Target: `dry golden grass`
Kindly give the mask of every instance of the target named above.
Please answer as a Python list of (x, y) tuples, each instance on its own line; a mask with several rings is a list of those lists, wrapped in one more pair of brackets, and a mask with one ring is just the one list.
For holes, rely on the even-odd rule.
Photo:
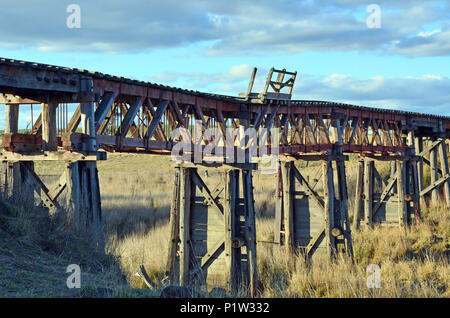
[[(331, 265), (319, 257), (310, 264), (305, 264), (301, 258), (287, 259), (282, 248), (273, 244), (258, 243), (258, 257), (260, 282), (259, 291), (261, 297), (450, 297), (450, 271), (449, 267), (450, 239), (450, 214), (441, 204), (423, 209), (424, 222), (408, 229), (376, 227), (372, 229), (366, 229), (353, 233), (355, 264), (342, 259)], [(119, 258), (122, 269), (126, 274), (130, 284), (135, 287), (144, 287), (143, 283), (135, 274), (140, 264), (144, 264), (151, 277), (157, 281), (164, 277), (169, 231), (168, 226), (173, 177), (171, 165), (167, 157), (132, 154), (108, 154), (108, 160), (99, 164), (99, 175), (108, 251)], [(257, 240), (270, 242), (273, 238), (273, 228), (276, 176), (254, 173), (254, 181), (257, 218)], [(368, 264), (378, 264), (381, 268), (381, 288), (369, 289), (366, 285), (368, 274), (366, 268)], [(353, 205), (357, 160), (353, 156), (347, 165), (350, 212)], [(320, 165), (316, 163), (298, 163), (302, 173), (313, 178)], [(389, 178), (389, 163), (384, 163), (378, 167), (383, 178)], [(215, 185), (220, 182), (217, 173), (210, 172), (207, 182)], [(48, 165), (36, 167), (42, 173), (53, 174)]]

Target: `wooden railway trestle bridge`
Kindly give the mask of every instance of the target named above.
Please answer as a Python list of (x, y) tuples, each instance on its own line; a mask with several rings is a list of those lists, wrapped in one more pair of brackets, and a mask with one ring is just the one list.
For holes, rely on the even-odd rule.
[[(308, 259), (320, 251), (332, 257), (341, 252), (353, 258), (345, 164), (351, 154), (358, 154), (358, 174), (354, 199), (353, 228), (376, 223), (403, 226), (420, 221), (420, 203), (444, 199), (446, 206), (450, 207), (450, 174), (448, 165), (446, 141), (450, 135), (450, 117), (364, 107), (332, 102), (299, 100), (291, 100), (292, 90), (297, 73), (271, 69), (263, 93), (253, 93), (254, 70), (247, 92), (238, 97), (225, 96), (175, 88), (93, 72), (0, 58), (0, 103), (5, 104), (5, 125), (1, 154), (2, 166), (0, 187), (4, 197), (18, 199), (33, 197), (52, 212), (63, 210), (67, 218), (80, 232), (93, 237), (99, 248), (103, 248), (103, 233), (97, 160), (105, 160), (108, 151), (170, 155), (176, 144), (185, 143), (188, 154), (213, 144), (219, 149), (229, 142), (233, 148), (248, 147), (249, 139), (226, 135), (227, 129), (255, 129), (269, 145), (268, 154), (278, 154), (278, 176), (274, 233), (274, 242), (285, 245), (288, 254), (302, 252)], [(257, 285), (256, 235), (252, 175), (257, 167), (248, 151), (243, 163), (215, 162), (212, 166), (206, 157), (201, 157), (200, 163), (183, 162), (176, 165), (170, 221), (170, 239), (167, 268), (170, 281), (185, 286), (221, 286), (233, 291), (245, 285), (253, 296)], [(34, 162), (42, 160), (58, 161), (65, 164), (65, 171), (54, 188), (49, 189), (34, 170)], [(28, 133), (18, 133), (19, 108), (41, 104), (41, 114), (31, 120), (32, 127)], [(223, 181), (220, 187), (211, 188), (196, 170), (203, 163), (210, 169), (220, 169)], [(211, 128), (222, 133), (228, 140), (194, 140), (193, 123), (200, 123), (202, 131)], [(298, 161), (317, 161), (321, 163), (317, 174), (312, 181), (294, 164)], [(391, 161), (391, 173), (388, 182), (382, 179), (376, 165), (381, 161)], [(177, 128), (185, 128), (181, 141), (172, 135)], [(431, 181), (424, 182), (424, 167), (430, 167)], [(79, 105), (69, 119), (68, 107), (71, 103)], [(269, 133), (277, 128), (278, 134)]]

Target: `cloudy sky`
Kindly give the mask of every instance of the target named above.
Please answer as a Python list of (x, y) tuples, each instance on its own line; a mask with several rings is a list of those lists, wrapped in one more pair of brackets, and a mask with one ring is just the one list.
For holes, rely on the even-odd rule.
[[(299, 75), (294, 91), (294, 98), (337, 101), (369, 106), (450, 115), (450, 1), (382, 0), (367, 1), (345, 0), (306, 1), (294, 0), (110, 0), (2, 0), (0, 15), (0, 56), (5, 57), (85, 69), (197, 90), (232, 95), (245, 91), (252, 67), (259, 67), (255, 90), (261, 89), (268, 70), (272, 67), (298, 71)], [(81, 10), (81, 28), (68, 28), (67, 21), (73, 12), (66, 12), (70, 4), (77, 4)], [(372, 3), (380, 8), (380, 28), (373, 28), (374, 13)]]

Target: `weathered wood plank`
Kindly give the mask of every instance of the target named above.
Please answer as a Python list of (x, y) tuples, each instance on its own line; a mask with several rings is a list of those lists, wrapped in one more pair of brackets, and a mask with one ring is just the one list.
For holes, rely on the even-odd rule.
[(175, 283), (174, 280), (176, 279), (173, 274), (174, 273), (177, 254), (179, 236), (180, 214), (180, 168), (176, 166), (175, 171), (174, 182), (174, 186), (172, 196), (169, 225), (170, 232), (169, 241), (169, 248), (167, 261), (166, 266), (166, 276), (168, 276), (171, 283)]
[(190, 260), (190, 216), (191, 184), (191, 180), (192, 168), (180, 168), (180, 242), (180, 247), (179, 251), (180, 255), (180, 277), (179, 282), (181, 286), (188, 286), (189, 282)]
[(335, 249), (335, 238), (331, 235), (331, 231), (334, 226), (334, 206), (335, 198), (334, 193), (333, 170), (330, 162), (326, 161), (322, 163), (323, 175), (324, 201), (324, 208), (325, 230), (326, 248), (331, 260), (334, 256), (336, 252)]
[(57, 144), (56, 121), (56, 112), (57, 104), (52, 103), (50, 104), (42, 104), (42, 144), (43, 150), (47, 150), (52, 151), (57, 150)]
[(373, 182), (374, 184), (373, 172), (374, 162), (370, 160), (365, 160), (364, 173), (364, 210), (365, 226), (372, 226), (373, 208)]
[(245, 239), (247, 250), (247, 254), (250, 280), (249, 283), (250, 296), (255, 298), (258, 281), (258, 277), (256, 242), (256, 226), (254, 204), (253, 188), (252, 177), (252, 170), (243, 170), (243, 184), (246, 202), (245, 229)]
[(397, 163), (397, 187), (399, 200), (398, 209), (398, 214), (399, 226), (401, 227), (405, 225), (406, 225), (407, 219), (407, 203), (405, 200), (405, 168), (405, 164), (403, 160), (398, 160)]
[(4, 133), (17, 133), (18, 131), (18, 127), (19, 109), (19, 105), (6, 104), (5, 107), (5, 128)]
[(225, 260), (226, 270), (225, 275), (227, 283), (227, 290), (235, 291), (237, 279), (235, 253), (233, 250), (232, 244), (235, 233), (235, 224), (236, 198), (237, 195), (236, 190), (236, 170), (230, 170), (224, 174), (225, 192), (225, 202), (223, 211), (224, 213), (224, 224)]
[(278, 162), (277, 175), (277, 181), (276, 179), (277, 184), (275, 194), (276, 207), (275, 216), (274, 242), (278, 244), (281, 244), (281, 233), (283, 220), (284, 216), (283, 209), (283, 194), (282, 181), (281, 168), (279, 163)]
[(284, 162), (280, 162), (281, 166), (283, 189), (283, 207), (284, 215), (285, 237), (286, 252), (290, 256), (294, 251), (295, 243), (294, 238), (295, 238), (294, 215), (294, 195), (293, 195), (295, 183), (294, 182), (292, 166), (293, 166), (293, 162)]
[(362, 214), (363, 203), (364, 183), (364, 161), (359, 159), (358, 164), (358, 168), (356, 184), (355, 202), (354, 207), (354, 221), (353, 219), (355, 229), (358, 229), (359, 227)]
[[(442, 174), (447, 175), (450, 173), (449, 168), (445, 139), (441, 139), (441, 143), (439, 145), (439, 158), (441, 166)], [(446, 205), (450, 210), (450, 179), (446, 178), (448, 179), (444, 181), (444, 191), (445, 197)]]

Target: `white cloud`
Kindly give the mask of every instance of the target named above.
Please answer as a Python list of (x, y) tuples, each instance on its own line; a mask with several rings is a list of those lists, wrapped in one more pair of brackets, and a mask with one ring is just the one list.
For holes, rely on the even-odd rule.
[[(150, 1), (129, 0), (125, 3), (119, 0), (77, 1), (81, 8), (82, 29), (67, 29), (66, 24), (66, 1), (41, 0), (37, 6), (33, 0), (2, 0), (2, 14), (0, 21), (0, 48), (25, 47), (48, 51), (89, 51), (114, 53), (142, 51), (160, 48), (177, 47), (203, 42), (215, 42), (205, 52), (210, 55), (234, 55), (278, 53), (293, 53), (312, 50), (329, 51), (347, 51), (352, 50), (385, 52), (412, 56), (449, 55), (449, 31), (443, 28), (448, 18), (448, 1), (437, 0), (429, 1), (393, 1), (381, 0), (377, 1), (382, 11), (382, 29), (368, 29), (365, 22), (367, 3), (351, 0), (304, 1), (288, 0), (279, 1), (263, 0), (258, 1), (248, 0), (192, 0), (181, 5), (178, 0)], [(424, 31), (423, 25), (442, 22), (442, 32)]]
[(392, 52), (405, 55), (414, 57), (429, 56), (446, 56), (450, 55), (450, 31), (442, 31), (438, 31), (426, 32), (422, 32), (414, 36), (409, 37), (400, 41), (394, 45), (391, 49)]

